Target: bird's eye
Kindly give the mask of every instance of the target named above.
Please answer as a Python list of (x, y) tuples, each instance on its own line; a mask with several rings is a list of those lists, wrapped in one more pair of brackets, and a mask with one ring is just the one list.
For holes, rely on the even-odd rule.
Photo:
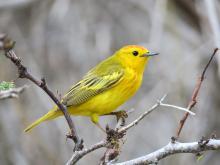
[(138, 51), (134, 51), (131, 53), (135, 56), (139, 55), (138, 54)]

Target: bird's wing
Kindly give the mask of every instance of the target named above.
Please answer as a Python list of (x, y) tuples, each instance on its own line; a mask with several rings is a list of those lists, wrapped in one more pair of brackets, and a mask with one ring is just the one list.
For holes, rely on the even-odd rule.
[(93, 97), (115, 86), (122, 79), (124, 72), (122, 68), (118, 65), (111, 65), (113, 66), (95, 68), (88, 73), (82, 80), (72, 87), (69, 91), (63, 98), (63, 102), (66, 106), (79, 105), (89, 100)]

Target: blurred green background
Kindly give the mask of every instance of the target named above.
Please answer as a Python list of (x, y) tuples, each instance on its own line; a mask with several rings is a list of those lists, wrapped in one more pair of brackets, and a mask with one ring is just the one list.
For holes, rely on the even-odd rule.
[[(214, 0), (43, 0), (0, 0), (0, 32), (6, 33), (16, 41), (16, 53), (21, 57), (23, 62), (36, 77), (45, 77), (50, 88), (56, 93), (65, 93), (72, 84), (77, 82), (89, 69), (121, 47), (128, 44), (140, 44), (155, 52), (160, 52), (160, 56), (152, 59), (145, 73), (141, 90), (127, 103), (121, 107), (128, 110), (134, 107), (135, 111), (129, 117), (128, 122), (133, 120), (151, 106), (164, 94), (169, 93), (165, 102), (185, 107), (190, 98), (197, 79), (212, 52), (215, 47), (220, 47), (220, 0)], [(17, 71), (14, 65), (1, 54), (0, 59), (0, 81), (8, 81), (15, 80), (16, 87), (26, 84), (31, 85), (18, 99), (0, 100), (0, 165), (7, 165), (14, 164), (18, 165), (39, 164), (64, 164), (72, 153), (73, 145), (71, 141), (66, 141), (65, 137), (68, 127), (63, 117), (41, 125), (28, 134), (23, 133), (23, 129), (30, 123), (48, 111), (54, 104), (42, 90), (26, 80), (17, 79)], [(119, 160), (122, 161), (138, 157), (153, 151), (167, 144), (175, 133), (180, 119), (184, 113), (170, 110), (166, 108), (161, 108), (147, 117), (139, 124), (128, 132)], [(220, 122), (219, 117), (220, 99), (219, 95), (220, 83), (218, 67), (220, 63), (220, 56), (217, 56), (208, 71), (199, 96), (198, 103), (195, 108), (197, 115), (188, 119), (181, 135), (180, 142), (198, 141), (203, 135), (208, 137), (214, 132), (220, 136)], [(206, 152), (203, 159), (198, 162), (193, 154), (181, 154), (172, 156), (161, 161), (160, 165), (183, 165), (187, 164), (218, 165), (220, 160), (219, 151)], [(86, 147), (103, 139), (105, 135), (85, 117), (73, 117), (79, 134), (84, 140)], [(92, 164), (98, 164), (105, 150), (101, 149), (88, 155), (79, 161), (79, 165)], [(101, 117), (101, 125), (108, 124), (113, 127), (117, 121), (112, 117)]]

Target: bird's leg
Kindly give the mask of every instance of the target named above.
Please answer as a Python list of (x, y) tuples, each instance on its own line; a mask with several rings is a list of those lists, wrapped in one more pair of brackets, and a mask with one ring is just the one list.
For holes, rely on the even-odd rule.
[(99, 122), (99, 116), (97, 114), (93, 114), (91, 117), (91, 121), (100, 129), (105, 133), (106, 133), (105, 129), (103, 128), (102, 127), (99, 123), (98, 120)]
[(117, 120), (118, 121), (121, 117), (123, 121), (124, 120), (126, 120), (124, 119), (128, 117), (128, 113), (127, 115), (126, 111), (122, 110), (120, 111), (113, 112), (106, 114), (103, 115), (115, 115)]

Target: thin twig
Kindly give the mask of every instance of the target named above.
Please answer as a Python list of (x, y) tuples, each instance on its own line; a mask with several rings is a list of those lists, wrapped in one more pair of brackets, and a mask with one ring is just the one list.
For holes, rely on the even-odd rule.
[(109, 144), (108, 143), (107, 141), (102, 141), (100, 142), (99, 142), (91, 146), (91, 147), (87, 149), (87, 148), (82, 149), (84, 150), (79, 151), (75, 151), (71, 158), (70, 158), (66, 164), (67, 165), (72, 165), (79, 161), (81, 158), (91, 152), (103, 147), (105, 147)]
[(20, 94), (27, 88), (29, 87), (26, 85), (24, 85), (24, 86), (16, 88), (12, 88), (8, 90), (6, 90), (0, 91), (0, 100), (11, 98), (18, 98), (19, 94)]
[(173, 108), (178, 110), (187, 112), (192, 115), (195, 115), (195, 113), (190, 111), (186, 108), (185, 108), (178, 106), (170, 104), (166, 104), (161, 102), (160, 105), (161, 106)]
[(80, 140), (78, 136), (73, 122), (69, 114), (68, 113), (66, 106), (59, 101), (59, 100), (48, 87), (44, 78), (43, 78), (40, 80), (39, 80), (30, 74), (25, 66), (21, 63), (21, 59), (17, 56), (13, 50), (12, 50), (15, 44), (16, 43), (5, 36), (7, 35), (0, 35), (0, 50), (2, 50), (5, 52), (5, 56), (8, 58), (17, 66), (18, 70), (19, 78), (24, 78), (28, 79), (33, 82), (33, 83), (39, 87), (48, 94), (48, 95), (55, 103), (63, 113), (68, 124), (71, 132), (71, 136), (69, 136), (75, 143), (75, 149), (78, 150), (82, 149), (83, 145), (82, 144), (82, 140)]
[[(197, 101), (197, 97), (203, 81), (205, 77), (205, 74), (207, 70), (210, 65), (211, 62), (215, 55), (218, 50), (218, 48), (214, 49), (213, 53), (210, 58), (208, 62), (204, 68), (202, 73), (200, 77), (198, 79), (194, 90), (190, 101), (187, 107), (188, 110), (190, 110), (196, 105)], [(180, 121), (179, 124), (179, 126), (177, 130), (176, 137), (177, 139), (180, 135), (180, 134), (185, 122), (189, 115), (189, 113), (187, 112)]]
[(162, 102), (165, 98), (167, 95), (164, 95), (160, 100), (149, 109), (146, 111), (140, 116), (132, 122), (129, 124), (119, 129), (118, 132), (125, 132), (132, 127), (138, 124), (144, 117), (148, 115), (160, 106), (160, 102)]

